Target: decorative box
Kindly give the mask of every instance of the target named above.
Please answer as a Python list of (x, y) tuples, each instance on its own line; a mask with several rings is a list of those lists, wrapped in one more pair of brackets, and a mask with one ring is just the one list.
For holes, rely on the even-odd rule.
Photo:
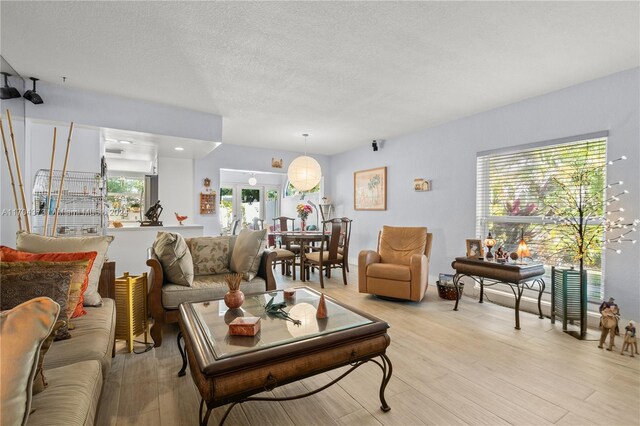
[(260, 330), (260, 317), (238, 317), (229, 323), (229, 334), (239, 336), (255, 336)]

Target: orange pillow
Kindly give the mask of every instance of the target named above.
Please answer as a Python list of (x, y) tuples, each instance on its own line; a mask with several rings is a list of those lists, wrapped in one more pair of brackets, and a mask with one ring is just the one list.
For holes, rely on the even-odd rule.
[(52, 262), (88, 261), (86, 270), (82, 284), (80, 295), (72, 314), (71, 318), (76, 318), (85, 315), (86, 311), (83, 308), (84, 294), (88, 285), (88, 277), (97, 255), (96, 251), (88, 252), (64, 253), (49, 253), (35, 254), (16, 250), (6, 246), (0, 246), (0, 261), (9, 262), (41, 261)]

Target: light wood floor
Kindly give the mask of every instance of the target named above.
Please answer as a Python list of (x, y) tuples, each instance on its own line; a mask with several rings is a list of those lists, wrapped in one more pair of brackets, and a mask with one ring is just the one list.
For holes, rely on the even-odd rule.
[[(227, 425), (440, 425), (477, 424), (640, 425), (640, 356), (619, 355), (622, 341), (619, 336), (613, 352), (598, 349), (596, 341), (580, 341), (562, 332), (561, 325), (525, 312), (521, 314), (521, 331), (514, 330), (513, 310), (490, 303), (479, 304), (471, 298), (463, 297), (459, 312), (452, 311), (453, 302), (439, 299), (435, 285), (430, 285), (425, 300), (419, 304), (384, 301), (358, 293), (356, 267), (352, 266), (348, 286), (344, 286), (340, 277), (325, 281), (325, 291), (330, 296), (376, 315), (390, 324), (391, 344), (387, 353), (393, 364), (393, 375), (385, 394), (392, 411), (381, 412), (378, 396), (381, 370), (372, 363), (363, 366), (337, 384), (316, 395), (300, 400), (284, 402), (250, 402), (235, 407), (227, 421)], [(127, 354), (121, 341), (103, 392), (97, 425), (198, 425), (199, 395), (190, 376), (176, 377), (182, 362), (175, 341), (177, 326), (166, 328), (163, 345), (144, 354)], [(291, 395), (311, 390), (338, 376), (343, 368), (276, 389), (271, 393), (278, 396)], [(209, 424), (217, 424), (226, 407), (215, 409)], [(293, 285), (289, 278), (278, 276), (279, 288)], [(311, 287), (319, 288), (317, 276), (312, 276)]]

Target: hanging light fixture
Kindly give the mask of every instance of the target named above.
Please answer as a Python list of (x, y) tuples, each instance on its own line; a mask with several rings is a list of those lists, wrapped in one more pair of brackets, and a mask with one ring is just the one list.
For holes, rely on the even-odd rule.
[(251, 186), (255, 186), (257, 184), (257, 180), (254, 173), (252, 173), (250, 178), (248, 180), (249, 185)]
[(28, 90), (24, 93), (23, 97), (34, 104), (38, 105), (43, 103), (43, 99), (41, 97), (37, 92), (36, 94), (36, 83), (39, 79), (38, 78), (30, 77), (33, 83), (33, 88), (32, 90)]
[(305, 133), (301, 135), (305, 138), (305, 154), (294, 159), (289, 166), (287, 175), (290, 182), (298, 191), (308, 191), (314, 188), (320, 182), (321, 176), (321, 168), (318, 162), (313, 158), (306, 155), (306, 142), (309, 135)]
[(6, 100), (7, 99), (20, 98), (21, 96), (18, 90), (14, 87), (9, 87), (8, 77), (12, 75), (6, 72), (0, 72), (4, 77), (4, 87), (0, 88), (0, 99)]

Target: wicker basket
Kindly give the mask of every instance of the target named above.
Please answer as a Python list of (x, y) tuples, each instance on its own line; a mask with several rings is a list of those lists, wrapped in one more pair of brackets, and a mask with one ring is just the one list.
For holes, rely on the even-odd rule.
[[(440, 281), (436, 281), (439, 297), (448, 300), (456, 300), (456, 290), (454, 285), (450, 284), (442, 285)], [(459, 296), (462, 297), (464, 287), (464, 283), (460, 282), (459, 285)]]

